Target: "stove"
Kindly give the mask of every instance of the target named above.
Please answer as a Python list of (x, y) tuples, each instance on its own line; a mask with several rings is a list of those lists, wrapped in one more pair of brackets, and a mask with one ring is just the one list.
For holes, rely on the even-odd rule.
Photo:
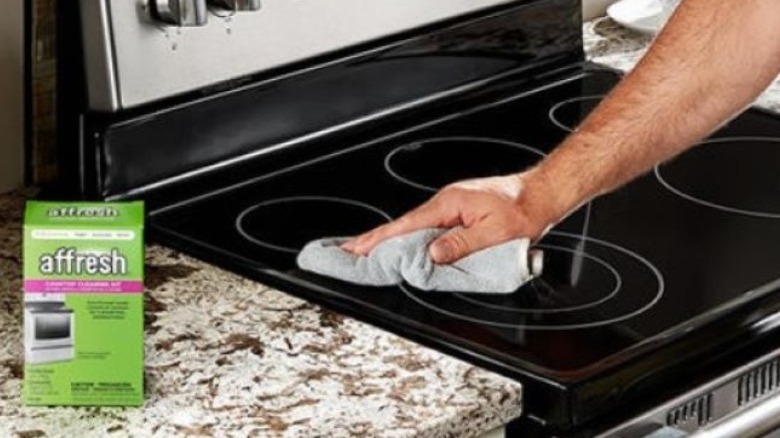
[[(404, 333), (527, 382), (530, 400), (537, 392), (555, 401), (547, 409), (559, 411), (568, 399), (570, 412), (539, 412), (541, 418), (588, 418), (626, 401), (640, 378), (648, 383), (670, 363), (668, 347), (700, 333), (711, 340), (688, 346), (687, 359), (709, 360), (713, 352), (712, 336), (736, 337), (766, 314), (778, 309), (779, 301), (770, 308), (755, 305), (777, 292), (780, 231), (780, 184), (769, 168), (780, 165), (780, 126), (774, 116), (751, 110), (722, 129), (703, 145), (621, 189), (582, 207), (550, 232), (537, 246), (545, 251), (545, 273), (510, 295), (423, 292), (406, 285), (384, 288), (363, 288), (301, 271), (295, 267), (295, 256), (307, 241), (327, 236), (353, 235), (391, 220), (422, 202), (442, 186), (460, 179), (516, 172), (541, 160), (591, 108), (590, 99), (572, 99), (585, 94), (608, 91), (620, 78), (615, 72), (594, 70), (568, 76), (542, 90), (521, 92), (376, 141), (351, 145), (339, 151), (155, 210), (150, 221), (161, 239), (230, 266), (240, 266), (286, 290), (294, 290), (325, 305), (352, 310), (358, 317)], [(626, 374), (626, 370), (653, 359), (664, 364), (642, 375)], [(724, 327), (727, 315), (743, 307), (759, 313)], [(606, 385), (611, 389), (606, 393), (592, 389)], [(740, 178), (728, 178), (738, 168)]]
[[(400, 334), (521, 381), (525, 386), (526, 414), (519, 423), (524, 433), (593, 436), (655, 407), (716, 376), (744, 377), (752, 368), (724, 375), (756, 359), (758, 367), (779, 359), (769, 353), (777, 340), (777, 316), (780, 306), (780, 117), (755, 109), (748, 110), (693, 149), (622, 188), (585, 205), (554, 228), (536, 245), (545, 252), (545, 273), (509, 295), (425, 292), (406, 285), (378, 288), (357, 286), (298, 270), (294, 258), (306, 242), (323, 237), (353, 235), (389, 221), (421, 203), (448, 183), (468, 178), (505, 174), (531, 167), (557, 146), (621, 79), (617, 72), (583, 62), (578, 1), (517, 1), (434, 26), (333, 61), (260, 76), (193, 94), (178, 95), (145, 107), (111, 114), (88, 111), (82, 113), (77, 174), (82, 194), (107, 199), (145, 198), (150, 204), (149, 228), (153, 239), (268, 284)], [(692, 431), (727, 415), (713, 407), (715, 390), (708, 390), (682, 415), (646, 415), (653, 423)], [(780, 387), (780, 361), (762, 382), (762, 397)]]

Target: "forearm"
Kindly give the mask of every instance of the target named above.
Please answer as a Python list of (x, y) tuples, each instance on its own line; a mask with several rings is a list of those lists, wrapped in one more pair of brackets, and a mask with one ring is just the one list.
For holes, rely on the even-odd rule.
[(670, 158), (690, 147), (750, 104), (780, 71), (780, 0), (684, 0), (662, 33), (640, 63), (591, 114), (568, 139), (533, 170), (555, 202), (550, 214), (552, 220), (557, 220), (574, 208), (600, 194), (615, 188), (645, 172), (657, 163)]

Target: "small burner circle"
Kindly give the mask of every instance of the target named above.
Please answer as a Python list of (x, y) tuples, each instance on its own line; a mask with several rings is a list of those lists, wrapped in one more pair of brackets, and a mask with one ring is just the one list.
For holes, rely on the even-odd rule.
[[(500, 139), (458, 136), (460, 137), (438, 137), (421, 140), (395, 148), (385, 157), (384, 164), (386, 171), (395, 179), (409, 186), (428, 192), (435, 193), (448, 184), (466, 179), (499, 175), (516, 172), (534, 164), (547, 155), (543, 152), (527, 145)], [(435, 166), (436, 162), (446, 158), (446, 163), (441, 166)], [(481, 154), (486, 154), (485, 159), (475, 160), (474, 157)], [(417, 154), (403, 161), (403, 154)], [(438, 147), (448, 150), (432, 150)], [(411, 173), (415, 176), (407, 176)]]
[[(296, 196), (274, 199), (261, 202), (246, 209), (236, 218), (235, 225), (240, 235), (249, 241), (264, 248), (292, 254), (297, 254), (308, 241), (325, 236), (350, 235), (391, 221), (392, 217), (383, 211), (371, 205), (355, 200), (324, 196)], [(294, 242), (278, 243), (270, 242), (272, 236), (276, 238), (282, 237), (294, 240)], [(339, 208), (338, 216), (321, 213), (331, 208)], [(254, 230), (270, 233), (268, 237), (259, 238)], [(320, 213), (315, 221), (310, 220), (313, 210)], [(299, 218), (306, 223), (296, 226), (293, 222)], [(258, 215), (261, 210), (265, 215)], [(298, 234), (291, 236), (292, 232)]]
[[(641, 266), (654, 278), (657, 285), (654, 292), (650, 295), (648, 300), (637, 307), (619, 315), (594, 321), (578, 323), (560, 323), (546, 324), (496, 321), (477, 317), (465, 312), (452, 311), (438, 306), (421, 297), (434, 297), (440, 293), (418, 292), (414, 291), (404, 284), (400, 285), (400, 288), (406, 296), (420, 305), (430, 310), (447, 316), (451, 318), (499, 328), (522, 329), (545, 331), (554, 331), (588, 329), (606, 326), (631, 319), (644, 313), (660, 301), (665, 291), (665, 282), (662, 274), (650, 261), (635, 252), (610, 242), (599, 239), (561, 231), (552, 231), (547, 235), (575, 239), (601, 247), (626, 257)], [(532, 316), (541, 312), (528, 312), (528, 316)], [(518, 318), (519, 314), (515, 313), (513, 318)], [(505, 314), (511, 316), (511, 311)], [(603, 301), (602, 305), (609, 301)]]
[[(702, 142), (673, 161), (655, 167), (654, 172), (659, 183), (672, 193), (682, 198), (700, 205), (724, 212), (765, 219), (780, 219), (780, 184), (777, 179), (777, 175), (780, 170), (780, 139), (771, 137), (746, 137), (729, 137), (710, 139)], [(763, 147), (762, 155), (744, 152), (750, 143), (755, 147)], [(726, 178), (727, 172), (736, 168), (741, 170), (741, 178), (731, 179)]]
[[(602, 95), (590, 95), (572, 98), (564, 100), (556, 104), (549, 110), (548, 117), (554, 125), (563, 130), (569, 132), (574, 132), (576, 128), (599, 103), (606, 96)], [(578, 104), (580, 107), (573, 107)]]
[(467, 295), (460, 293), (455, 293), (454, 295), (465, 301), (491, 309), (522, 313), (554, 313), (571, 312), (595, 307), (615, 297), (622, 287), (623, 283), (622, 277), (615, 268), (601, 258), (570, 248), (556, 245), (546, 244), (540, 244), (535, 247), (549, 251), (559, 251), (573, 254), (574, 255), (580, 255), (605, 269), (611, 275), (614, 280), (614, 285), (610, 291), (605, 295), (592, 301), (577, 305), (550, 309), (540, 308), (505, 306), (485, 302), (474, 298), (474, 294)]

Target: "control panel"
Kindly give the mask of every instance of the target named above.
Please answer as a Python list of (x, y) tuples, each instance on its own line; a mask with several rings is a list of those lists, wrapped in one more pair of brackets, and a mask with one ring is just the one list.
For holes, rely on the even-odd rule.
[(206, 26), (208, 22), (208, 12), (211, 11), (216, 17), (225, 18), (224, 12), (231, 13), (246, 11), (256, 11), (262, 8), (261, 0), (150, 0), (147, 7), (142, 8), (148, 10), (150, 18), (166, 25), (185, 27), (193, 27)]
[(229, 81), (441, 21), (518, 0), (355, 0), (321, 1), (310, 0), (80, 0), (90, 108), (98, 111), (113, 112)]

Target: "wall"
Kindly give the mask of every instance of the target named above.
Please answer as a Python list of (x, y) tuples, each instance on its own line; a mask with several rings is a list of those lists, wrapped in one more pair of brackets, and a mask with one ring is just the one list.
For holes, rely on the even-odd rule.
[(0, 192), (4, 192), (22, 184), (23, 178), (23, 8), (23, 0), (4, 0), (3, 11), (0, 15)]

